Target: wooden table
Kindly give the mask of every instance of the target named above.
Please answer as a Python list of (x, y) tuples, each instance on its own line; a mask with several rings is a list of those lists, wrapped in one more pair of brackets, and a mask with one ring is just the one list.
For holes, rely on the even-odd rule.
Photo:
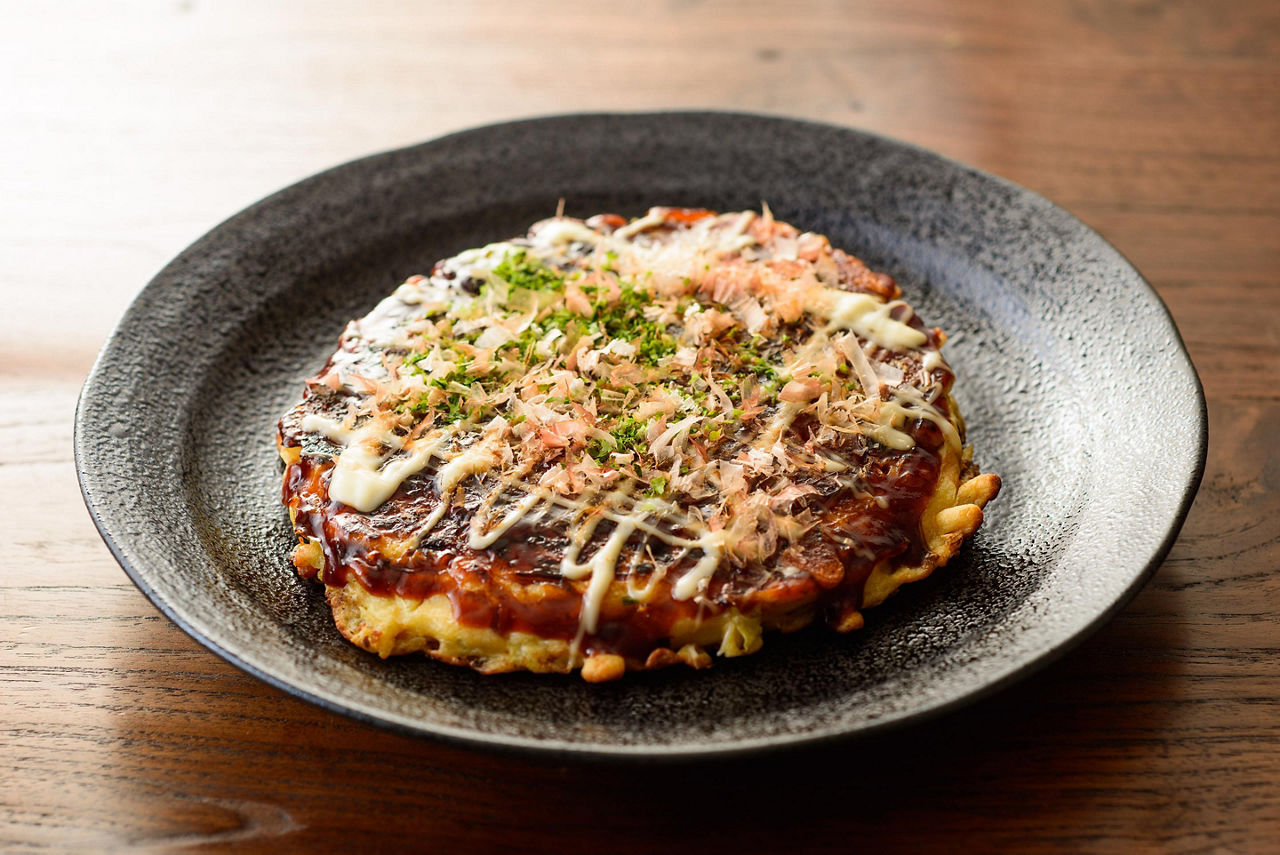
[[(0, 54), (0, 257), (5, 305), (0, 350), (0, 513), (8, 546), (0, 577), (0, 850), (276, 850), (601, 852), (734, 851), (1280, 852), (1280, 177), (1280, 5), (1273, 2), (886, 2), (601, 4), (205, 2), (14, 4), (5, 17)], [(1144, 271), (1172, 310), (1206, 386), (1213, 438), (1204, 483), (1175, 548), (1150, 584), (1118, 618), (1059, 664), (970, 709), (877, 743), (689, 769), (572, 768), (465, 752), (391, 735), (318, 710), (247, 677), (185, 637), (135, 590), (97, 537), (77, 492), (70, 445), (74, 400), (97, 349), (134, 294), (165, 261), (222, 218), (272, 190), (344, 159), (492, 121), (555, 111), (716, 107), (781, 113), (867, 128), (935, 149), (1040, 191), (1100, 230)]]

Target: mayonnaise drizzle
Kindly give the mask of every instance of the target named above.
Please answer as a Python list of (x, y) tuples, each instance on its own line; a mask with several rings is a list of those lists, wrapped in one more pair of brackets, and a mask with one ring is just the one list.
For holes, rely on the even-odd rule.
[(817, 288), (814, 297), (816, 314), (826, 317), (829, 322), (826, 329), (827, 333), (837, 330), (851, 330), (860, 336), (885, 348), (895, 350), (907, 350), (919, 347), (927, 342), (928, 336), (924, 333), (889, 316), (896, 303), (887, 303), (872, 294), (849, 292), (831, 288)]
[(328, 490), (330, 498), (365, 513), (373, 511), (391, 497), (405, 480), (423, 469), (440, 450), (451, 432), (437, 431), (419, 440), (402, 456), (392, 458), (398, 452), (405, 450), (405, 438), (395, 433), (382, 419), (371, 418), (359, 429), (347, 428), (340, 423), (316, 414), (309, 414), (302, 419), (300, 426), (304, 431), (318, 433), (345, 448), (336, 461)]

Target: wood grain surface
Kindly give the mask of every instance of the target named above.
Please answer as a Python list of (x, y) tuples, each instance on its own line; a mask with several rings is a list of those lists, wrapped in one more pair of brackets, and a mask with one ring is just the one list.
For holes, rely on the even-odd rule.
[[(1256, 2), (871, 0), (867, 2), (465, 3), (139, 2), (7, 4), (0, 36), (0, 284), (0, 518), (8, 547), (0, 567), (0, 851), (871, 852), (1280, 852), (1280, 194), (1280, 3)], [(937, 150), (1040, 191), (1098, 229), (1146, 273), (1175, 316), (1206, 388), (1212, 427), (1208, 471), (1181, 536), (1155, 578), (1124, 612), (1067, 658), (1011, 689), (946, 719), (875, 742), (756, 760), (667, 769), (570, 767), (476, 754), (388, 734), (313, 708), (240, 673), (181, 634), (133, 588), (99, 539), (79, 498), (71, 452), (71, 421), (80, 384), (114, 322), (153, 272), (212, 225), (270, 191), (340, 161), (492, 121), (559, 111), (697, 107), (772, 112), (867, 128)]]

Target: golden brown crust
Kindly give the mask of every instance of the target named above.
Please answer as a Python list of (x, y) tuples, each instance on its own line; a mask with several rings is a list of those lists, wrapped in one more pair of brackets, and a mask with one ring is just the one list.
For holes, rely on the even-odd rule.
[[(491, 629), (465, 626), (454, 619), (450, 600), (442, 594), (421, 600), (374, 595), (353, 579), (340, 586), (326, 585), (326, 598), (332, 610), (337, 628), (348, 641), (383, 658), (417, 652), (451, 664), (464, 665), (486, 674), (526, 670), (538, 673), (567, 673), (580, 668), (584, 679), (594, 682), (616, 679), (626, 671), (655, 670), (682, 663), (697, 669), (711, 666), (710, 650), (728, 658), (758, 651), (765, 629), (787, 631), (797, 628), (794, 609), (774, 614), (746, 615), (733, 609), (697, 623), (690, 621), (676, 627), (671, 640), (675, 648), (655, 648), (644, 660), (600, 653), (587, 656), (573, 650), (568, 642), (520, 632), (501, 634)], [(811, 612), (803, 619), (806, 625), (812, 618)]]
[(943, 460), (935, 490), (921, 519), (921, 530), (930, 550), (924, 560), (914, 565), (891, 567), (885, 562), (876, 566), (863, 589), (862, 608), (868, 608), (879, 604), (903, 585), (927, 578), (935, 569), (944, 565), (954, 556), (965, 540), (977, 530), (983, 519), (982, 507), (997, 495), (1000, 487), (1000, 477), (987, 473), (960, 481), (961, 461), (954, 455), (946, 455)]

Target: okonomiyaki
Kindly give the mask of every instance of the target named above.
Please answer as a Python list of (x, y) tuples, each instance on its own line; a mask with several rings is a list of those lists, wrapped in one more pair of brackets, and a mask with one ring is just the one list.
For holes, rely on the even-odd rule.
[(462, 252), (407, 280), (366, 316), (347, 325), (336, 351), (279, 423), (277, 444), (285, 466), (283, 496), (299, 541), (292, 560), (301, 576), (322, 583), (339, 631), (351, 642), (383, 657), (417, 652), (486, 672), (580, 672), (590, 682), (681, 663), (697, 668), (759, 650), (767, 630), (788, 632), (820, 620), (841, 633), (863, 626), (863, 611), (946, 563), (977, 528), (1001, 481), (974, 464), (951, 391), (954, 375), (940, 351), (945, 335), (919, 320), (895, 282), (827, 241), (762, 213), (653, 208), (644, 216), (553, 217), (534, 224), (524, 236)]

